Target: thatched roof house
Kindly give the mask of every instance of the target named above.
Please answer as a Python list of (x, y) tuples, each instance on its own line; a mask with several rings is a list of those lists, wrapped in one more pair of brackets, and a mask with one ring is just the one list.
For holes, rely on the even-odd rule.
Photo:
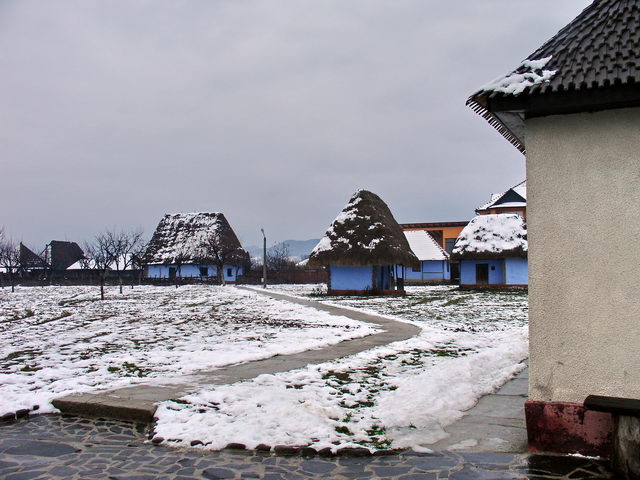
[(396, 221), (388, 207), (380, 197), (368, 190), (360, 190), (351, 197), (348, 203), (330, 226), (321, 240), (311, 253), (309, 259), (309, 266), (325, 266), (329, 265), (346, 266), (391, 265), (418, 265), (418, 260), (412, 251), (402, 229)]
[(451, 259), (483, 259), (513, 257), (527, 258), (528, 249), (527, 233), (525, 220), (520, 215), (514, 214), (491, 214), (475, 216), (461, 232), (451, 254)]
[(238, 265), (245, 265), (249, 263), (249, 255), (242, 247), (236, 235), (224, 215), (218, 212), (200, 212), (196, 213), (186, 213), (166, 214), (158, 225), (152, 237), (145, 255), (145, 261), (149, 264), (215, 264), (216, 260), (209, 245), (214, 242), (225, 258), (225, 264)]

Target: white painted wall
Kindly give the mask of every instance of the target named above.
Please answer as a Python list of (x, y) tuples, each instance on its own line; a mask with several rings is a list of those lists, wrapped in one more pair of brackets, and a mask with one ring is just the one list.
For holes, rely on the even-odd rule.
[(640, 108), (529, 119), (526, 123), (528, 200), (530, 357), (530, 400), (582, 402), (588, 394), (597, 394), (640, 398), (640, 221)]

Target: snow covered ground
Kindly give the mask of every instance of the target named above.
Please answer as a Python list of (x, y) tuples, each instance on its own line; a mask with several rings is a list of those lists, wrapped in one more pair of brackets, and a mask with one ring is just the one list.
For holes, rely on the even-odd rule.
[(431, 443), (447, 436), (443, 428), (461, 417), (463, 411), (473, 406), (482, 395), (492, 392), (523, 368), (528, 354), (527, 323), (527, 295), (523, 292), (464, 292), (449, 286), (409, 287), (407, 297), (335, 297), (317, 296), (324, 288), (318, 285), (281, 285), (272, 289), (339, 305), (366, 310), (410, 322), (423, 327), (419, 336), (342, 359), (294, 371), (271, 375), (263, 375), (251, 381), (218, 387), (187, 396), (177, 402), (165, 402), (159, 407), (156, 434), (175, 444), (188, 446), (192, 440), (201, 440), (205, 449), (221, 449), (229, 442), (245, 443), (250, 449), (261, 443), (272, 445), (310, 445), (316, 448), (366, 445), (370, 449), (408, 447)]
[(106, 301), (99, 301), (99, 287), (18, 287), (15, 293), (0, 288), (0, 415), (36, 405), (40, 412), (52, 411), (51, 399), (71, 393), (124, 386), (133, 383), (165, 383), (173, 381), (186, 382), (185, 376), (196, 371), (283, 354), (290, 354), (337, 343), (343, 340), (365, 336), (375, 331), (371, 326), (342, 317), (332, 316), (317, 310), (230, 287), (196, 286), (178, 288), (146, 286), (125, 289), (124, 294), (119, 296), (116, 288), (108, 289)]

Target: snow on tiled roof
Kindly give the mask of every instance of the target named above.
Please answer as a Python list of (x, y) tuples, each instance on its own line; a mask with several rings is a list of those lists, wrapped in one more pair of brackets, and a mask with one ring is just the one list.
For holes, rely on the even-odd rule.
[(420, 261), (437, 260), (448, 260), (449, 256), (427, 231), (423, 230), (412, 230), (403, 232), (408, 241), (412, 251)]
[(488, 258), (500, 256), (527, 256), (528, 248), (526, 223), (520, 215), (514, 214), (491, 214), (475, 216), (471, 221), (460, 233), (451, 254), (452, 258)]
[(526, 180), (512, 188), (514, 191), (526, 200), (527, 198), (527, 193)]

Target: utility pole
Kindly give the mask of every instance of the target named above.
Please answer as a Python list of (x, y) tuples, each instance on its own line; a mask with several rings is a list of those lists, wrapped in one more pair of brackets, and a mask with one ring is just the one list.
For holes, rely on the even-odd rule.
[(263, 235), (263, 288), (267, 289), (267, 263), (266, 236), (263, 228), (261, 228), (261, 231)]

